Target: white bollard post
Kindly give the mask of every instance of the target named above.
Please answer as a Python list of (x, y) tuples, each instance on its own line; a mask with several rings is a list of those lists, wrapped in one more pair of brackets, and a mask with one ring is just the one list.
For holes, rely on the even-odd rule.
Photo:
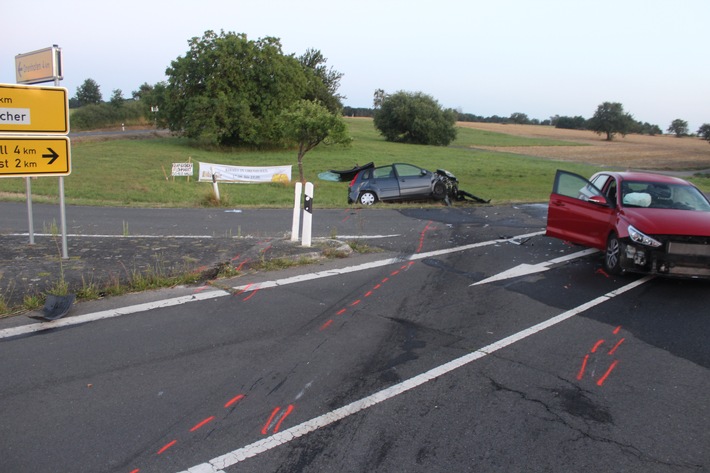
[(295, 198), (294, 203), (292, 223), (291, 236), (291, 241), (298, 241), (299, 237), (300, 221), (300, 212), (301, 208), (300, 206), (302, 191), (302, 187), (303, 187), (301, 182), (296, 182), (295, 187)]
[(304, 208), (303, 227), (303, 231), (302, 246), (307, 247), (311, 247), (312, 219), (312, 215), (313, 195), (314, 187), (311, 182), (307, 182), (305, 186)]
[(213, 188), (216, 200), (218, 201), (216, 202), (220, 202), (220, 197), (217, 180), (216, 175), (217, 174), (213, 174), (212, 176), (213, 184)]

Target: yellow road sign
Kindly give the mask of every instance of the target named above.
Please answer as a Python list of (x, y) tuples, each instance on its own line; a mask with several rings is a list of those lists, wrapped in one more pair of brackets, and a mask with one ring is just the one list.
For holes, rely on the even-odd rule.
[(25, 84), (39, 83), (62, 79), (61, 64), (61, 49), (55, 45), (51, 47), (15, 56), (15, 61), (16, 79), (18, 83)]
[(65, 176), (71, 174), (70, 143), (69, 138), (61, 136), (55, 137), (24, 137), (4, 135), (0, 137), (0, 177)]
[(60, 87), (47, 87), (0, 84), (0, 132), (19, 133), (46, 133), (67, 134), (69, 130), (67, 89)]

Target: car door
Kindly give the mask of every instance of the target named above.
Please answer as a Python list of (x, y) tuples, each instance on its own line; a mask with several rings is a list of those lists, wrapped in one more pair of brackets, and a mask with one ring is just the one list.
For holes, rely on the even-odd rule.
[(615, 206), (590, 182), (578, 175), (564, 171), (558, 170), (556, 174), (552, 192), (549, 201), (546, 235), (570, 241), (574, 243), (605, 250), (607, 238), (615, 215)]
[(401, 163), (396, 163), (394, 167), (397, 174), (399, 186), (399, 191), (402, 198), (418, 198), (427, 197), (431, 194), (432, 178), (431, 173), (423, 169), (413, 165)]
[(373, 188), (376, 192), (379, 199), (382, 200), (390, 200), (399, 198), (399, 185), (392, 165), (375, 168), (372, 171)]

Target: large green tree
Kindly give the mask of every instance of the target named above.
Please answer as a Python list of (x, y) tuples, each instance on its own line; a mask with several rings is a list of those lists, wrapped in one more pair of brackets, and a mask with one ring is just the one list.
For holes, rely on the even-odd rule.
[(710, 124), (706, 123), (702, 125), (698, 129), (697, 133), (701, 138), (710, 142)]
[(102, 103), (102, 96), (99, 85), (91, 78), (85, 80), (83, 84), (77, 87), (75, 98), (79, 106), (83, 106), (93, 104), (98, 104)]
[[(318, 68), (324, 60), (317, 56), (310, 64), (316, 67), (309, 70), (292, 55), (284, 55), (278, 38), (268, 37), (252, 41), (243, 34), (207, 31), (202, 38), (194, 37), (189, 42), (190, 48), (185, 55), (174, 60), (166, 71), (168, 82), (163, 95), (159, 100), (159, 119), (172, 130), (203, 142), (225, 145), (269, 146), (280, 142), (279, 115), (296, 101), (309, 96), (316, 97), (324, 91), (315, 85), (319, 73), (330, 74)], [(336, 81), (331, 86), (338, 87)]]
[(307, 89), (303, 98), (307, 100), (316, 101), (320, 103), (333, 113), (341, 113), (343, 96), (339, 95), (338, 91), (343, 74), (326, 65), (327, 60), (319, 50), (313, 49), (308, 49), (303, 55), (298, 58), (306, 73), (307, 83)]
[(688, 122), (684, 120), (680, 119), (674, 119), (668, 128), (667, 131), (674, 134), (678, 137), (681, 137), (687, 135), (689, 130), (688, 127)]
[(374, 112), (374, 125), (388, 141), (416, 144), (437, 145), (446, 146), (456, 138), (456, 130), (455, 125), (457, 114), (453, 109), (444, 109), (430, 96), (420, 92), (412, 93), (402, 91), (384, 97), (380, 108)]
[(288, 109), (282, 113), (281, 118), (283, 136), (287, 141), (295, 143), (298, 147), (298, 153), (297, 157), (300, 181), (304, 183), (303, 159), (306, 153), (322, 143), (348, 145), (352, 142), (346, 125), (339, 113), (333, 113), (325, 106), (313, 101), (305, 100), (299, 100)]
[(622, 103), (612, 102), (605, 102), (599, 105), (593, 116), (587, 123), (587, 128), (599, 134), (606, 134), (606, 141), (612, 141), (616, 134), (620, 134), (624, 136), (631, 131), (635, 123), (635, 121), (631, 115), (624, 112)]

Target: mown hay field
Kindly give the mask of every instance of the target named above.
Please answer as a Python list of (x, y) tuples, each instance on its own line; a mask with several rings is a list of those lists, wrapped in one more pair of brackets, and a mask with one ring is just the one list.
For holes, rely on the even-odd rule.
[(697, 137), (685, 137), (679, 138), (674, 135), (651, 136), (631, 134), (624, 137), (618, 134), (612, 142), (605, 141), (605, 135), (599, 135), (591, 131), (559, 129), (549, 126), (459, 122), (457, 126), (530, 138), (544, 138), (571, 142), (572, 146), (543, 146), (503, 147), (477, 146), (477, 148), (548, 158), (556, 160), (583, 163), (624, 169), (637, 170), (710, 172), (710, 143)]

